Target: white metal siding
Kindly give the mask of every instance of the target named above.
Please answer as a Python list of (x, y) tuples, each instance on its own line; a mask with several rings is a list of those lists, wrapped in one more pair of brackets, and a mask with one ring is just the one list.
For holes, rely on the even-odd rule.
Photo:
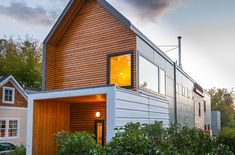
[(152, 123), (155, 121), (162, 121), (164, 125), (165, 126), (169, 126), (169, 104), (167, 100), (158, 98), (159, 97), (152, 97), (136, 92), (121, 89), (117, 89), (115, 96), (115, 121), (116, 127), (121, 127), (128, 123), (129, 122)]

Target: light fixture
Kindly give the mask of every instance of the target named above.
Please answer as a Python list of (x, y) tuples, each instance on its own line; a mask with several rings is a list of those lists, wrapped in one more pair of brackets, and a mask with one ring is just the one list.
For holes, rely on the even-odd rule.
[(101, 115), (101, 113), (100, 112), (96, 112), (96, 116), (98, 119)]

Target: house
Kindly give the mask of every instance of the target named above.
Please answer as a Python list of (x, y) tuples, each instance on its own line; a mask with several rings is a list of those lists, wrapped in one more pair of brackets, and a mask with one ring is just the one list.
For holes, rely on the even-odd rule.
[(97, 143), (104, 145), (115, 133), (114, 128), (123, 126), (129, 122), (152, 123), (155, 121), (162, 121), (164, 126), (169, 126), (170, 123), (176, 123), (185, 124), (191, 127), (195, 127), (195, 109), (193, 95), (194, 83), (196, 82), (188, 75), (134, 26), (132, 25), (130, 21), (121, 14), (105, 0), (71, 0), (58, 20), (44, 41), (43, 62), (43, 91), (29, 95), (28, 102), (27, 155), (48, 154), (56, 154), (56, 147), (52, 142), (56, 133), (60, 131), (85, 131), (95, 134)]
[(204, 103), (204, 93), (203, 89), (199, 84), (195, 83), (194, 86), (194, 96), (195, 112), (195, 126), (198, 128), (203, 130), (204, 128), (204, 112), (205, 108)]
[(211, 111), (211, 124), (212, 134), (214, 135), (218, 135), (220, 133), (221, 129), (221, 115), (220, 111)]
[(22, 88), (14, 78), (13, 76), (0, 76), (0, 142), (9, 142), (16, 145), (26, 145), (26, 139), (27, 119), (27, 96), (23, 89)]
[(203, 106), (204, 108), (204, 130), (208, 132), (209, 135), (212, 135), (211, 122), (211, 99), (209, 94), (208, 94), (206, 90), (203, 90), (204, 98)]

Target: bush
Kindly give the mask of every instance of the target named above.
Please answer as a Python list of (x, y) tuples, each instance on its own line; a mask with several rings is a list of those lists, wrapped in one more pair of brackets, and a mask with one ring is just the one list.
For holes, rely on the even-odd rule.
[(60, 132), (56, 134), (55, 141), (58, 147), (58, 155), (78, 155), (82, 154), (87, 155), (100, 155), (104, 154), (104, 151), (102, 147), (103, 146), (98, 145), (94, 139), (94, 137), (86, 132), (78, 132), (72, 133), (64, 132)]
[(173, 154), (198, 154), (202, 155), (213, 154), (221, 154), (228, 155), (232, 154), (227, 146), (220, 144), (215, 137), (211, 138), (206, 135), (201, 131), (195, 128), (191, 129), (187, 127), (183, 127), (178, 125), (173, 125), (168, 128), (164, 128), (162, 124), (157, 122), (152, 124), (141, 125), (140, 123), (131, 123), (127, 124), (124, 128), (117, 129), (116, 128), (117, 132), (110, 142), (106, 145), (106, 151), (108, 155), (150, 155)]
[(231, 150), (235, 155), (235, 128), (223, 128), (221, 132), (218, 137), (218, 141), (224, 144), (229, 146)]
[(8, 153), (7, 155), (26, 155), (26, 149), (24, 145), (20, 145), (22, 146), (16, 148), (13, 152)]

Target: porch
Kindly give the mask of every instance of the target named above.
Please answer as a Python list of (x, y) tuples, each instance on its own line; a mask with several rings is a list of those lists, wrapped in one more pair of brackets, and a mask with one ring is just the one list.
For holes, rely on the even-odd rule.
[(169, 102), (164, 98), (157, 96), (153, 96), (130, 90), (119, 88), (113, 85), (110, 86), (96, 87), (68, 90), (43, 92), (29, 95), (28, 101), (27, 140), (27, 155), (48, 154), (56, 154), (56, 146), (52, 143), (56, 133), (63, 130), (72, 132), (79, 131), (86, 131), (97, 135), (97, 142), (101, 144), (108, 142), (115, 134), (114, 128), (123, 126), (129, 122), (152, 123), (155, 121), (162, 121), (165, 126), (169, 126)]

